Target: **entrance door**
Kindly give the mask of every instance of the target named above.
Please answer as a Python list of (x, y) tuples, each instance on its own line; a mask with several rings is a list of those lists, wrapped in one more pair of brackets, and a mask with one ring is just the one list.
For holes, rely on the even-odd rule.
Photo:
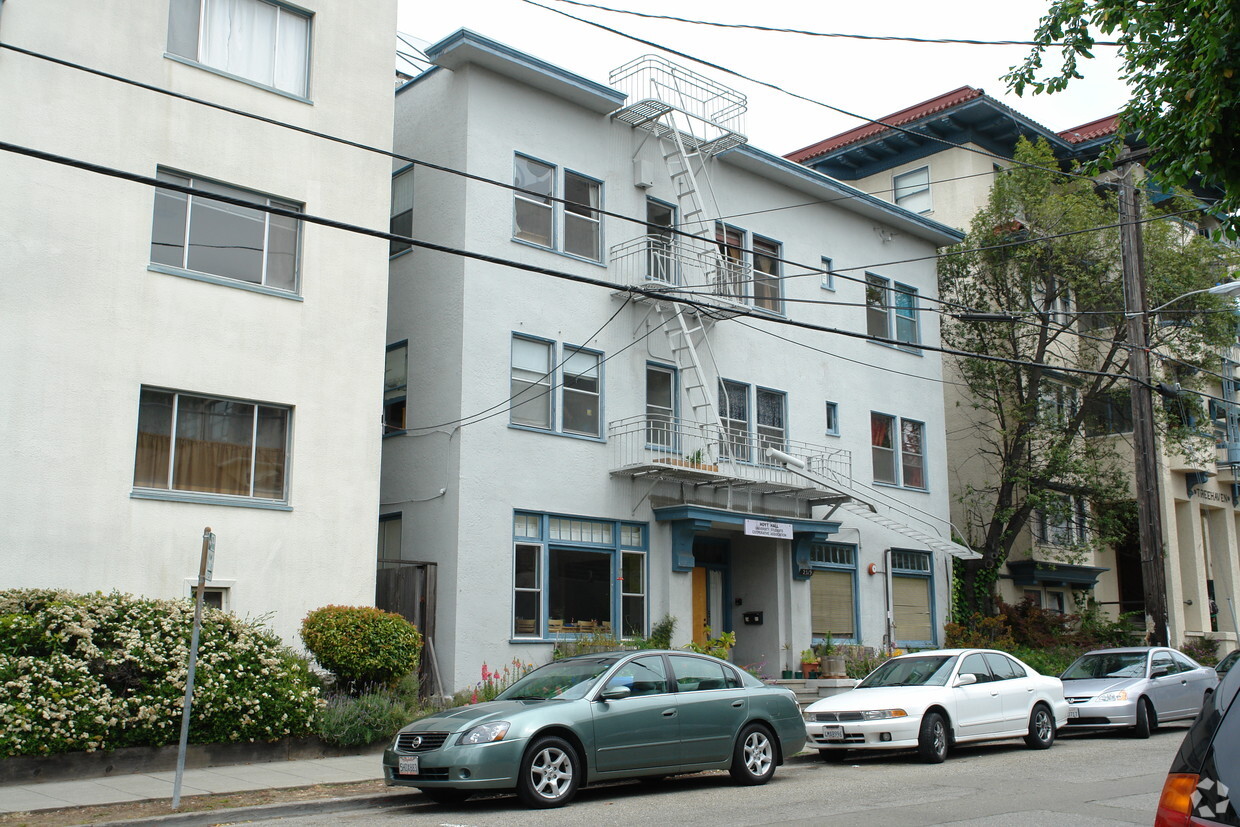
[(730, 599), (730, 543), (727, 539), (707, 537), (695, 537), (693, 549), (696, 565), (692, 572), (693, 606), (692, 628), (693, 642), (703, 646), (707, 639), (732, 630), (731, 616), (727, 609)]

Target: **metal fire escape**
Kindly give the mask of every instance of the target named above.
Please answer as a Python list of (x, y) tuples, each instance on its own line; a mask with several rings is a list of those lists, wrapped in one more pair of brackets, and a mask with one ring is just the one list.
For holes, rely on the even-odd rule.
[[(726, 315), (726, 305), (743, 303), (746, 281), (744, 264), (722, 254), (715, 237), (715, 215), (719, 214), (708, 172), (708, 159), (747, 140), (741, 132), (741, 118), (747, 107), (744, 95), (657, 56), (647, 54), (611, 72), (610, 83), (627, 94), (629, 103), (611, 117), (653, 135), (674, 186), (679, 233), (670, 238), (652, 233), (637, 241), (648, 265), (647, 282), (663, 282), (708, 300), (700, 305), (666, 301), (654, 302), (679, 372), (693, 421), (721, 436), (725, 431), (710, 383), (718, 381), (719, 372), (710, 348), (709, 333), (715, 319)], [(613, 257), (632, 253), (632, 242), (613, 250)], [(725, 456), (729, 442), (723, 438), (716, 443)]]

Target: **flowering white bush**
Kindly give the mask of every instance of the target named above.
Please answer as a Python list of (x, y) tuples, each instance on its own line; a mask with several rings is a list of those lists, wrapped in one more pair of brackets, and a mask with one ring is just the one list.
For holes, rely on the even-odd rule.
[[(178, 740), (194, 608), (191, 600), (153, 600), (116, 593), (79, 594), (55, 590), (0, 590), (0, 757), (171, 744)], [(309, 734), (322, 703), (316, 680), (305, 661), (283, 645), (276, 635), (256, 622), (209, 608), (203, 612), (190, 731), (191, 743), (268, 740)]]

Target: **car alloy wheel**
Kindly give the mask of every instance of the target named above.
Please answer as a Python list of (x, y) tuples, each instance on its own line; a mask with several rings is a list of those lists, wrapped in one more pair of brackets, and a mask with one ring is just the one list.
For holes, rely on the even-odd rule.
[(1048, 749), (1055, 741), (1055, 724), (1050, 712), (1044, 704), (1038, 703), (1031, 713), (1029, 730), (1025, 738), (1026, 745), (1034, 749)]
[(766, 783), (773, 775), (775, 770), (775, 748), (769, 731), (759, 724), (751, 724), (743, 729), (736, 743), (730, 773), (734, 781), (743, 785), (758, 785)]
[(918, 740), (918, 755), (924, 763), (940, 763), (945, 760), (948, 750), (948, 739), (947, 728), (943, 718), (939, 713), (931, 712), (924, 717), (920, 728)]
[(574, 748), (563, 739), (550, 736), (538, 739), (531, 745), (522, 761), (517, 791), (525, 804), (537, 808), (559, 807), (572, 799), (578, 785), (578, 759)]

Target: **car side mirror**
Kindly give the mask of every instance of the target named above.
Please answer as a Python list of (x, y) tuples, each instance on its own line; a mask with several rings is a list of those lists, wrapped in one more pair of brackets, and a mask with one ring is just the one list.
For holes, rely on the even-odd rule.
[(1171, 673), (1170, 667), (1164, 665), (1152, 667), (1151, 675), (1151, 679), (1161, 677)]
[(600, 698), (606, 701), (619, 700), (629, 697), (631, 693), (631, 688), (623, 685), (615, 685), (605, 688), (600, 694)]
[(958, 676), (954, 684), (955, 687), (961, 687), (977, 683), (977, 675), (970, 673), (965, 673)]

